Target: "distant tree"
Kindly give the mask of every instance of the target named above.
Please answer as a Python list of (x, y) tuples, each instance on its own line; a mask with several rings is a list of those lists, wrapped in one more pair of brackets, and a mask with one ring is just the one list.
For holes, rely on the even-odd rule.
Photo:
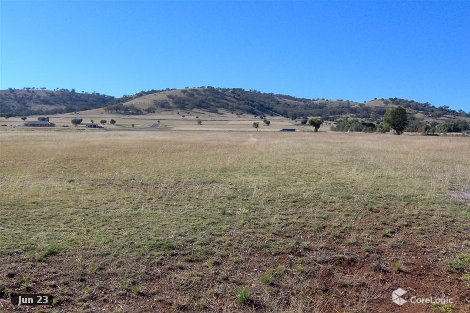
[(306, 118), (302, 118), (301, 123), (302, 125), (306, 125), (308, 121), (308, 119)]
[(336, 124), (331, 129), (331, 130), (336, 131), (351, 132), (349, 131), (356, 132), (368, 131), (367, 127), (358, 119), (345, 119), (343, 120), (338, 120)]
[(135, 126), (135, 124), (131, 124), (132, 128), (136, 127)]
[(117, 122), (113, 119), (111, 119), (110, 122), (111, 125), (115, 125), (116, 123)]
[(462, 132), (470, 129), (470, 125), (468, 122), (461, 120), (446, 120), (446, 121), (442, 123), (435, 126), (435, 128), (436, 132), (440, 133), (457, 132)]
[(28, 118), (25, 116), (21, 117), (22, 120), (24, 121)]
[(312, 118), (308, 120), (308, 124), (313, 127), (314, 127), (314, 132), (318, 132), (318, 130), (323, 122), (320, 120), (316, 118)]
[(252, 127), (256, 129), (258, 132), (259, 128), (259, 122), (253, 122)]
[(389, 125), (381, 124), (379, 126), (378, 124), (377, 130), (378, 132), (385, 133), (390, 132), (391, 129)]
[(76, 126), (82, 123), (83, 119), (82, 119), (75, 118), (71, 120), (71, 123), (75, 126)]
[(202, 125), (202, 120), (198, 119), (197, 122), (198, 125)]
[(263, 121), (266, 126), (270, 126), (271, 121), (266, 119), (263, 119)]
[(403, 133), (403, 132), (408, 124), (408, 119), (406, 111), (406, 109), (400, 106), (399, 106), (388, 109), (387, 112), (386, 110), (383, 120), (385, 125), (389, 126), (390, 128), (394, 130), (399, 134)]
[(94, 123), (94, 120), (92, 118), (91, 123)]
[(430, 133), (432, 129), (431, 125), (428, 124), (428, 123), (424, 123), (418, 128), (418, 132), (423, 133), (421, 134), (426, 134)]
[(154, 113), (156, 112), (156, 108), (153, 106), (147, 108), (146, 107), (145, 112), (150, 113)]
[(105, 124), (107, 123), (107, 120), (100, 120), (100, 124), (104, 125)]

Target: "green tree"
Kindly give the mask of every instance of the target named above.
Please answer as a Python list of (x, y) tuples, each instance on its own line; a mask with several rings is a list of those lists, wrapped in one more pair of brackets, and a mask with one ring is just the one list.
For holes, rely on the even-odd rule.
[(79, 125), (84, 120), (82, 119), (75, 118), (71, 120), (71, 123), (75, 126)]
[(318, 132), (318, 130), (323, 122), (319, 119), (315, 118), (312, 118), (308, 120), (308, 124), (313, 127), (314, 127), (314, 131), (317, 132)]
[(406, 111), (406, 109), (400, 106), (399, 106), (388, 109), (387, 112), (386, 110), (383, 120), (385, 125), (388, 126), (399, 134), (403, 133), (403, 132), (408, 124), (408, 119)]
[(116, 124), (116, 120), (112, 119), (111, 118), (110, 123), (111, 125), (115, 125)]
[(256, 129), (258, 132), (259, 128), (259, 122), (253, 122), (252, 127)]
[(399, 134), (403, 133), (403, 132), (408, 124), (408, 117), (406, 113), (406, 109), (400, 106), (399, 106), (386, 110), (383, 120), (385, 125), (396, 131), (398, 135)]

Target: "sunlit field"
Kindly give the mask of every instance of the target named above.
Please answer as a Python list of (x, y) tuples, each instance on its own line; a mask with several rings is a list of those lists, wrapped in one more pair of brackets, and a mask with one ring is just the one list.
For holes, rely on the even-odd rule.
[[(470, 141), (468, 137), (397, 136), (373, 134), (255, 132), (145, 131), (5, 131), (0, 133), (0, 300), (0, 310), (10, 310), (9, 294), (13, 292), (49, 293), (55, 297), (53, 311), (62, 312), (469, 312), (470, 256)], [(391, 293), (401, 286), (411, 294), (425, 297), (447, 295), (455, 303), (446, 305), (410, 304), (400, 307), (391, 301)], [(50, 312), (52, 308), (38, 307), (28, 311)]]

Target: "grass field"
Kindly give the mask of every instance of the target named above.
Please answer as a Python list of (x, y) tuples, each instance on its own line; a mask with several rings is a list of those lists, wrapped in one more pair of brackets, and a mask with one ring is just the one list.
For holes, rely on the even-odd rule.
[[(35, 292), (55, 295), (55, 312), (361, 312), (469, 312), (470, 254), (470, 140), (465, 138), (326, 133), (121, 131), (3, 131), (0, 135), (0, 309), (11, 310), (8, 299), (11, 292)], [(447, 295), (455, 304), (442, 306), (408, 303), (400, 307), (391, 302), (391, 292), (399, 287), (406, 289), (409, 295), (424, 297)], [(35, 312), (50, 312), (50, 308), (36, 308)]]

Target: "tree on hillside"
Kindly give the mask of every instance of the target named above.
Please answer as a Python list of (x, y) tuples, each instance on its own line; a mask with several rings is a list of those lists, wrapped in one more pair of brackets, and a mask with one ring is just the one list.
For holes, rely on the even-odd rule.
[(112, 119), (111, 118), (110, 123), (111, 125), (115, 125), (116, 124), (116, 120)]
[(22, 120), (24, 121), (28, 118), (25, 116), (21, 117)]
[(389, 126), (389, 127), (397, 132), (397, 134), (402, 134), (408, 124), (408, 119), (406, 111), (406, 109), (400, 106), (399, 106), (388, 109), (387, 112), (386, 110), (383, 120), (385, 125)]
[(270, 126), (271, 121), (266, 119), (265, 117), (263, 120), (263, 121), (266, 126)]
[(100, 120), (100, 124), (104, 125), (105, 124), (107, 123), (107, 120)]
[(202, 125), (202, 120), (198, 119), (197, 122), (198, 125)]
[(253, 122), (252, 127), (256, 129), (258, 132), (259, 128), (259, 122)]
[(315, 118), (312, 118), (308, 120), (308, 124), (313, 127), (314, 127), (314, 131), (317, 132), (318, 132), (318, 130), (323, 122), (319, 119)]
[(143, 110), (146, 112), (149, 113), (155, 113), (156, 111), (156, 107), (152, 106), (150, 107), (149, 107)]
[(79, 125), (84, 120), (82, 119), (75, 118), (71, 120), (71, 123), (75, 126)]

